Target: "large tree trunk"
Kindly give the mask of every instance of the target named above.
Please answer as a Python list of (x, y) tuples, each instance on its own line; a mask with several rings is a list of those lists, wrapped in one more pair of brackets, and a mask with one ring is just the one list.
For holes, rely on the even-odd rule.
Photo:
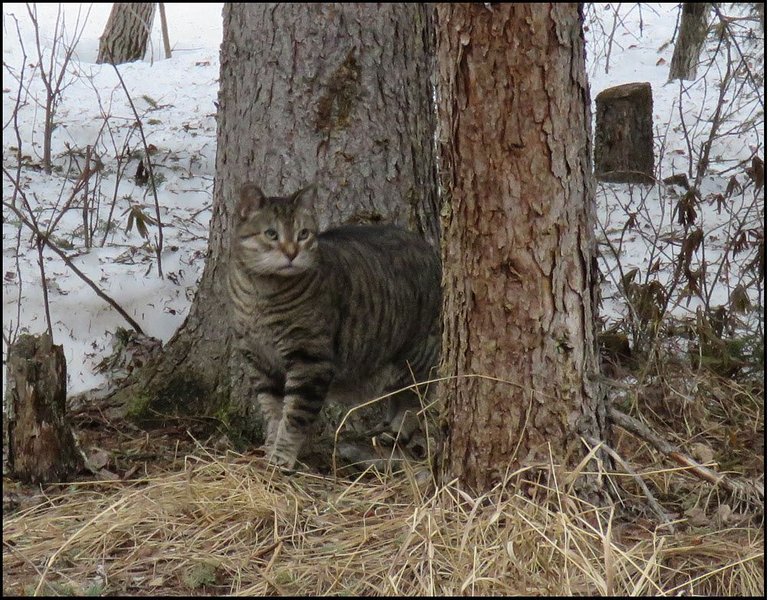
[(690, 80), (695, 80), (701, 51), (707, 35), (708, 19), (712, 3), (701, 3), (687, 2), (682, 4), (680, 26), (670, 65), (669, 80), (677, 79)]
[(151, 31), (156, 5), (155, 3), (114, 3), (109, 18), (99, 42), (99, 50), (96, 63), (109, 63), (115, 65), (142, 59), (146, 51), (149, 35)]
[(139, 372), (117, 398), (130, 404), (133, 414), (215, 415), (249, 431), (255, 425), (241, 366), (230, 353), (226, 282), (230, 220), (241, 184), (250, 178), (269, 195), (283, 195), (315, 181), (318, 186), (320, 226), (345, 222), (395, 222), (420, 232), (435, 245), (439, 237), (436, 183), (432, 143), (434, 128), (430, 82), (432, 37), (425, 5), (230, 4), (226, 3), (224, 17), (218, 120), (217, 171), (208, 255), (199, 290), (186, 321), (167, 346), (161, 362)]
[(593, 254), (593, 188), (590, 158), (590, 115), (581, 12), (576, 4), (439, 4), (437, 8), (438, 118), (443, 183), (449, 199), (443, 210), (444, 327), (443, 375), (448, 377), (437, 390), (445, 406), (442, 474), (478, 492), (488, 489), (506, 474), (524, 465), (549, 465), (550, 455), (556, 463), (572, 465), (585, 455), (581, 435), (602, 439), (604, 408), (595, 382), (598, 371), (593, 313), (591, 262)]

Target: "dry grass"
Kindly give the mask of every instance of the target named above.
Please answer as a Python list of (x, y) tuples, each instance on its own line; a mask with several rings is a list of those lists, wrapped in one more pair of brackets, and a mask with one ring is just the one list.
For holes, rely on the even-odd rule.
[[(704, 370), (695, 371), (680, 363), (668, 362), (662, 366), (623, 385), (615, 385), (611, 395), (614, 406), (638, 419), (694, 459), (731, 478), (754, 482), (760, 487), (765, 487), (765, 388), (761, 379), (738, 381), (717, 376)], [(644, 480), (663, 498), (665, 507), (684, 514), (699, 510), (712, 515), (731, 509), (739, 511), (742, 501), (709, 484), (695, 479), (683, 469), (669, 469), (670, 463), (649, 445), (618, 428), (614, 428), (614, 444), (620, 455), (634, 465), (641, 465)]]
[(259, 459), (230, 453), (217, 457), (199, 446), (176, 468), (134, 481), (77, 483), (3, 520), (4, 592), (47, 593), (307, 595), (566, 594), (651, 594), (762, 595), (764, 591), (764, 536), (761, 527), (712, 527), (666, 535), (654, 531), (650, 521), (617, 517), (612, 506), (598, 509), (553, 486), (520, 484), (527, 474), (518, 473), (486, 495), (474, 499), (452, 485), (436, 488), (413, 473), (387, 478), (361, 478), (354, 482), (300, 473), (289, 477), (272, 471)]
[[(404, 472), (387, 476), (367, 472), (353, 480), (300, 472), (290, 476), (271, 470), (259, 456), (212, 449), (215, 444), (194, 442), (182, 426), (147, 432), (82, 414), (77, 421), (81, 447), (110, 448), (110, 468), (125, 477), (141, 468), (142, 477), (123, 481), (89, 481), (49, 486), (3, 518), (3, 590), (5, 594), (260, 595), (765, 595), (764, 513), (672, 464), (648, 444), (615, 426), (610, 444), (634, 475), (620, 471), (595, 473), (566, 471), (557, 465), (514, 473), (488, 493), (474, 498), (452, 483), (438, 487), (426, 468), (408, 464)], [(611, 401), (692, 456), (729, 477), (764, 481), (764, 387), (761, 380), (739, 383), (665, 361), (662, 368), (613, 383)], [(616, 501), (597, 508), (572, 493), (569, 485), (583, 475), (600, 480)], [(662, 527), (651, 509), (638, 476), (674, 520), (672, 528)]]

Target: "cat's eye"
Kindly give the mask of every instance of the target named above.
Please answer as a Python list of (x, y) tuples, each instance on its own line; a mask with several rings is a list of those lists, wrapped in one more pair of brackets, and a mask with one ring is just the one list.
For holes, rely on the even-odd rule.
[(278, 234), (276, 230), (272, 228), (269, 228), (263, 231), (264, 234), (267, 239), (274, 241), (278, 239)]
[(301, 241), (306, 240), (309, 236), (310, 233), (308, 229), (304, 228), (300, 230), (299, 231), (297, 235), (297, 241)]

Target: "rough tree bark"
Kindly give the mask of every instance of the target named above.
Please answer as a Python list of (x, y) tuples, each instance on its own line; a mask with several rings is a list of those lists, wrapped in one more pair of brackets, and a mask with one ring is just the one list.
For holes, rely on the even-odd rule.
[(678, 79), (695, 80), (700, 55), (707, 33), (708, 21), (711, 5), (710, 3), (699, 3), (687, 2), (682, 4), (680, 26), (670, 65), (669, 80)]
[(240, 184), (251, 178), (267, 193), (275, 195), (292, 192), (313, 181), (318, 187), (320, 226), (345, 222), (394, 222), (418, 231), (435, 244), (439, 238), (436, 181), (432, 144), (434, 124), (430, 83), (432, 42), (426, 6), (419, 4), (341, 4), (225, 4), (223, 12), (224, 20), (218, 118), (217, 166), (208, 254), (199, 289), (185, 323), (167, 345), (161, 362), (139, 371), (115, 399), (136, 415), (167, 414), (215, 415), (249, 432), (259, 424), (250, 408), (240, 365), (230, 355), (226, 283), (230, 218)]
[(5, 402), (8, 413), (4, 423), (4, 438), (7, 434), (9, 472), (24, 482), (43, 483), (65, 481), (83, 467), (83, 461), (66, 418), (66, 364), (62, 346), (54, 345), (48, 333), (38, 336), (24, 334), (10, 347), (7, 374), (7, 388)]
[(440, 158), (447, 199), (442, 211), (444, 291), (443, 375), (450, 377), (437, 388), (445, 407), (441, 470), (446, 481), (456, 477), (464, 486), (481, 493), (521, 465), (550, 465), (550, 452), (554, 462), (573, 466), (586, 453), (580, 436), (603, 439), (605, 408), (595, 380), (598, 372), (593, 312), (593, 188), (590, 155), (590, 117), (581, 11), (576, 4), (437, 4), (438, 117)]
[(96, 63), (120, 64), (142, 59), (145, 54), (155, 12), (156, 3), (114, 3), (103, 33), (99, 41), (99, 50)]

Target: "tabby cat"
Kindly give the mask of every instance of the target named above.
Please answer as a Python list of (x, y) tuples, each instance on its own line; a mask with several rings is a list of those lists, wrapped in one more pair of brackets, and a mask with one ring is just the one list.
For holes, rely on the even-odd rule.
[[(229, 280), (236, 338), (250, 368), (251, 388), (265, 418), (267, 455), (271, 463), (287, 469), (293, 468), (299, 451), (327, 396), (357, 405), (376, 396), (427, 379), (438, 358), (440, 349), (441, 268), (439, 258), (431, 246), (418, 236), (393, 225), (350, 225), (319, 232), (314, 209), (316, 194), (312, 186), (287, 197), (266, 197), (254, 183), (244, 184), (235, 212)], [(418, 425), (413, 415), (419, 398), (409, 389), (391, 397), (380, 440), (406, 442)]]

